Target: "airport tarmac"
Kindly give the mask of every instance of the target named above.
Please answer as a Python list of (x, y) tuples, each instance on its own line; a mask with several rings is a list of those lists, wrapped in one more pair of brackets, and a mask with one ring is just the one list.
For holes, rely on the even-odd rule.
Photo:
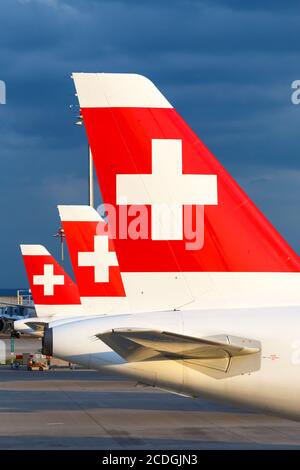
[(300, 423), (254, 413), (249, 411), (221, 405), (202, 399), (189, 399), (149, 388), (138, 388), (133, 382), (113, 377), (106, 377), (95, 371), (81, 370), (53, 370), (42, 372), (17, 371), (3, 366), (0, 370), (0, 449), (178, 449), (300, 449)]

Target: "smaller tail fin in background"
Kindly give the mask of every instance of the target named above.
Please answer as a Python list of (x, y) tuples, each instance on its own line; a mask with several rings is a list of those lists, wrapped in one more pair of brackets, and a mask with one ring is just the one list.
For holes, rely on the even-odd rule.
[(77, 286), (74, 282), (43, 245), (20, 245), (21, 250), (35, 306), (37, 317), (44, 317), (69, 314), (74, 315), (83, 314), (83, 310), (81, 305), (79, 293)]
[(120, 313), (127, 313), (130, 309), (127, 304), (127, 300), (122, 278), (117, 258), (114, 247), (114, 243), (110, 236), (107, 224), (95, 209), (89, 206), (80, 205), (76, 206), (66, 206), (60, 205), (58, 208), (68, 247), (75, 277), (78, 286), (82, 304), (91, 313), (107, 313), (111, 312)]

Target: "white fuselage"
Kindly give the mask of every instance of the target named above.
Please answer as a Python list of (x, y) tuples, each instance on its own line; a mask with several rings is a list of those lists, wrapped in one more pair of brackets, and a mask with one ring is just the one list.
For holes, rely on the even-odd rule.
[[(180, 311), (96, 317), (53, 327), (53, 354), (63, 359), (91, 368), (124, 375), (143, 383), (195, 397), (202, 396), (224, 400), (253, 407), (285, 416), (300, 419), (300, 307), (276, 307), (272, 308), (207, 310), (193, 311)], [(194, 367), (185, 360), (154, 360), (128, 363), (94, 336), (115, 328), (152, 328), (199, 338), (223, 334), (249, 338), (261, 342), (261, 350), (258, 371), (236, 375), (218, 374), (205, 367)]]

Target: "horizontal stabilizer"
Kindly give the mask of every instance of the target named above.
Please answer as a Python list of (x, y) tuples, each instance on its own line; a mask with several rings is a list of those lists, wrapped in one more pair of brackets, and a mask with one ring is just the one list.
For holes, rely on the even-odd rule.
[(34, 321), (29, 321), (24, 323), (31, 328), (36, 331), (43, 332), (44, 332), (45, 328), (47, 327), (47, 323), (45, 322)]
[(189, 361), (196, 361), (201, 366), (219, 370), (223, 372), (229, 371), (232, 358), (245, 356), (260, 353), (260, 343), (256, 341), (229, 335), (218, 335), (213, 337), (197, 338), (169, 332), (156, 330), (135, 328), (127, 329), (114, 329), (96, 336), (122, 357), (129, 362), (135, 362), (149, 360), (169, 359)]

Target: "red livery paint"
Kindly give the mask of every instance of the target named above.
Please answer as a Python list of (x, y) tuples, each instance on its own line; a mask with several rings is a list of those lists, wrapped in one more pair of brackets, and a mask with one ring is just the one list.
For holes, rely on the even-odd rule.
[[(23, 258), (28, 277), (33, 298), (36, 305), (76, 305), (81, 303), (77, 286), (69, 276), (55, 260), (50, 254), (48, 255), (23, 255)], [(34, 281), (35, 276), (43, 276), (45, 267), (45, 266), (53, 266), (53, 272), (54, 276), (63, 276), (63, 284), (59, 285), (53, 285), (53, 295), (44, 295), (45, 289), (43, 284), (38, 285)]]
[[(182, 139), (182, 152), (183, 174), (217, 175), (218, 187), (218, 204), (205, 206), (204, 219), (204, 245), (196, 250), (186, 250), (186, 240), (167, 241), (147, 240), (115, 239), (115, 245), (118, 256), (121, 272), (195, 272), (199, 271), (218, 272), (299, 272), (300, 268), (299, 258), (286, 242), (185, 122), (174, 108), (82, 108), (82, 114), (93, 156), (104, 202), (116, 206), (116, 175), (125, 174), (151, 174), (151, 139)], [(82, 269), (82, 278), (89, 279), (89, 272)], [(151, 234), (151, 217), (149, 216), (149, 234)]]
[[(122, 297), (126, 295), (124, 289), (119, 266), (109, 266), (109, 282), (95, 282), (95, 275), (93, 266), (78, 266), (78, 253), (94, 252), (94, 235), (104, 235), (109, 236), (105, 222), (79, 221), (62, 221), (63, 227), (66, 235), (68, 247), (73, 267), (74, 272), (80, 293), (81, 297)], [(114, 240), (108, 239), (108, 247), (110, 252), (114, 252)], [(101, 256), (99, 260), (101, 263)]]

